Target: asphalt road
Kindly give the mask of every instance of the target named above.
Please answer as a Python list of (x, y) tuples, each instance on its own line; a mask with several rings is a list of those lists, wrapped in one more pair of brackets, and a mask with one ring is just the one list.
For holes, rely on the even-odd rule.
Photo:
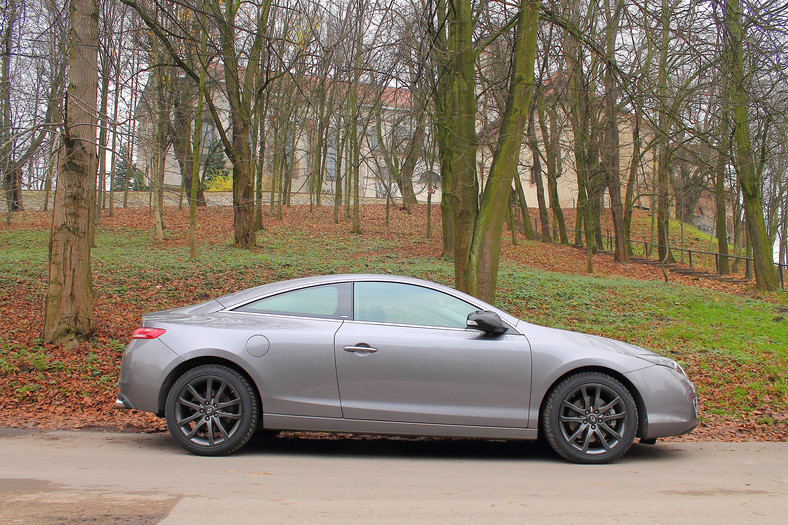
[(528, 443), (449, 440), (409, 441), (386, 439), (257, 439), (239, 453), (225, 458), (203, 458), (185, 454), (165, 435), (0, 429), (0, 523), (178, 523), (551, 523), (785, 523), (788, 498), (788, 443), (659, 443), (655, 446), (637, 445), (620, 461), (612, 465), (580, 466), (567, 463), (540, 446)]

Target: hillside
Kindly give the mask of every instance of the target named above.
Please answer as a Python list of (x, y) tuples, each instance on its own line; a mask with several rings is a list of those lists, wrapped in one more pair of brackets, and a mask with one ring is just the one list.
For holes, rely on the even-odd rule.
[[(146, 209), (117, 210), (115, 218), (102, 217), (94, 252), (94, 288), (98, 329), (96, 336), (71, 352), (41, 344), (38, 338), (45, 285), (49, 213), (25, 212), (13, 215), (12, 226), (0, 226), (0, 417), (0, 425), (161, 431), (164, 423), (151, 416), (113, 410), (120, 357), (131, 333), (145, 312), (184, 305), (270, 281), (320, 273), (375, 272), (405, 274), (451, 285), (453, 278), (451, 262), (441, 259), (439, 208), (433, 207), (432, 239), (426, 236), (426, 207), (417, 207), (411, 215), (392, 208), (389, 228), (385, 224), (385, 210), (381, 205), (362, 208), (362, 235), (350, 235), (350, 223), (333, 224), (330, 207), (310, 211), (307, 206), (285, 209), (282, 222), (266, 215), (255, 251), (230, 248), (232, 212), (227, 208), (198, 209), (199, 261), (188, 261), (187, 210), (168, 209), (165, 219), (168, 230), (161, 246), (152, 241), (152, 218)], [(520, 239), (515, 247), (506, 231), (497, 305), (531, 322), (603, 335), (644, 346), (679, 360), (699, 387), (702, 425), (686, 439), (737, 440), (788, 440), (788, 374), (788, 293), (760, 293), (750, 285), (722, 283), (671, 273), (666, 284), (661, 269), (641, 264), (617, 264), (607, 254), (594, 257), (594, 275), (586, 274), (585, 253), (573, 248)], [(647, 212), (636, 216), (634, 238), (650, 224)], [(693, 233), (698, 248), (709, 250), (709, 240)]]

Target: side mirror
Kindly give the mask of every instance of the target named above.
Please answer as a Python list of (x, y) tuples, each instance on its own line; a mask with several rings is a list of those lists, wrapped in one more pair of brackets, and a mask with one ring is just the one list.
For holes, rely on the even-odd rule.
[(466, 327), (482, 331), (488, 334), (500, 334), (505, 333), (508, 329), (507, 327), (496, 312), (480, 310), (468, 315), (466, 322)]

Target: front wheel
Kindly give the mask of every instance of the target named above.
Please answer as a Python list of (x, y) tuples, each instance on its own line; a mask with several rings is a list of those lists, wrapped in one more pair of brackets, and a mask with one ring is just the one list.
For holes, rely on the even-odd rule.
[(165, 412), (168, 429), (175, 441), (186, 450), (195, 454), (209, 456), (217, 456), (229, 454), (241, 448), (250, 438), (256, 429), (259, 416), (259, 402), (247, 379), (237, 372), (227, 367), (218, 365), (203, 365), (187, 371), (175, 382), (168, 394), (165, 407)]
[(559, 455), (573, 462), (592, 464), (611, 462), (623, 456), (631, 446), (637, 433), (638, 421), (637, 407), (631, 394), (624, 385), (612, 377), (600, 373), (586, 372), (573, 375), (558, 383), (550, 392), (543, 409), (542, 420), (544, 434), (551, 446)]

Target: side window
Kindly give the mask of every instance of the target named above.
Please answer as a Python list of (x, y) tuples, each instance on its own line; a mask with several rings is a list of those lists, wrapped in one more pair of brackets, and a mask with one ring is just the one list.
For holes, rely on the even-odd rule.
[(254, 313), (261, 313), (337, 319), (349, 317), (350, 283), (340, 283), (336, 284), (316, 286), (294, 290), (263, 298), (235, 309), (234, 311)]
[(354, 320), (361, 321), (452, 328), (465, 328), (467, 315), (479, 308), (445, 293), (414, 285), (398, 283), (374, 282), (356, 282), (354, 286)]

